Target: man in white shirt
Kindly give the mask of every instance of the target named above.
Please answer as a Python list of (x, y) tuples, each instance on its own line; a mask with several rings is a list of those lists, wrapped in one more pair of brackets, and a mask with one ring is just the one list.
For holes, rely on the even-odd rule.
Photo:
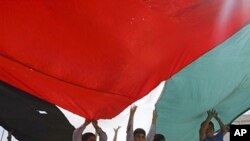
[(130, 114), (128, 123), (127, 128), (127, 136), (126, 140), (129, 141), (153, 141), (156, 131), (156, 121), (157, 115), (156, 111), (153, 112), (153, 116), (151, 126), (149, 132), (146, 137), (146, 133), (145, 130), (141, 128), (137, 128), (134, 132), (133, 129), (133, 125), (134, 115), (137, 108), (137, 106), (132, 106), (130, 110)]

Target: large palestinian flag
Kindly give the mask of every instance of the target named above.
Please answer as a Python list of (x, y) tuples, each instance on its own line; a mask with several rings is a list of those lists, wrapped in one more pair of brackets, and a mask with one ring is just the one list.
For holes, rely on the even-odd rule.
[[(166, 137), (171, 141), (192, 140), (199, 131), (185, 132), (198, 127), (200, 121), (208, 109), (218, 106), (223, 102), (222, 106), (233, 106), (236, 111), (221, 109), (224, 113), (223, 119), (230, 121), (241, 112), (245, 110), (249, 102), (245, 105), (236, 109), (248, 96), (232, 96), (229, 92), (236, 90), (236, 86), (243, 83), (243, 79), (247, 79), (247, 75), (242, 75), (247, 72), (248, 60), (249, 36), (250, 0), (133, 0), (104, 0), (100, 1), (92, 0), (27, 0), (23, 1), (17, 0), (0, 0), (0, 80), (35, 96), (89, 119), (111, 118), (115, 116), (130, 104), (146, 95), (163, 80), (169, 80), (165, 86), (166, 90), (163, 94), (157, 106), (159, 111), (158, 131), (166, 133)], [(232, 105), (223, 100), (230, 95), (232, 100), (236, 100), (236, 104)], [(184, 126), (183, 132), (177, 133)], [(207, 56), (212, 59), (202, 59)], [(161, 122), (167, 122), (164, 126)]]

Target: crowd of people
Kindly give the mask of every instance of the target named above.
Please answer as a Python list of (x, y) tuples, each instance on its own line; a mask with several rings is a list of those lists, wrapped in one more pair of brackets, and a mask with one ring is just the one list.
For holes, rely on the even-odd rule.
[[(210, 109), (212, 110), (207, 111), (207, 116), (205, 120), (201, 123), (199, 131), (199, 141), (223, 141), (223, 138), (225, 134), (229, 131), (229, 127), (224, 124), (218, 115), (218, 114), (214, 109)], [(134, 116), (136, 112), (137, 108), (137, 106), (132, 106), (130, 109), (130, 113), (128, 122), (127, 127), (127, 132), (126, 141), (166, 141), (165, 136), (161, 134), (157, 134), (156, 131), (157, 112), (154, 109), (153, 113), (151, 125), (148, 133), (146, 134), (145, 130), (141, 128), (138, 128), (134, 130), (133, 126), (134, 122)], [(72, 138), (72, 141), (96, 141), (97, 136), (99, 136), (99, 141), (107, 141), (108, 137), (107, 135), (98, 124), (97, 120), (88, 121), (90, 120), (85, 120), (85, 122), (79, 127), (74, 130)], [(92, 124), (95, 129), (96, 133), (87, 132), (83, 134), (81, 133), (83, 133), (85, 129), (90, 123)], [(220, 130), (216, 133), (215, 134), (214, 123), (210, 120), (212, 120), (213, 117), (218, 123), (220, 127)], [(117, 141), (118, 132), (121, 127), (119, 126), (116, 128), (114, 128), (114, 134), (113, 141)], [(11, 141), (12, 131), (8, 131), (8, 141)]]
[[(217, 113), (214, 109), (207, 111), (207, 117), (201, 124), (199, 131), (199, 140), (202, 141), (223, 141), (224, 134), (225, 135), (228, 131), (228, 129), (226, 125), (222, 122)], [(146, 134), (145, 130), (141, 128), (138, 128), (134, 130), (133, 126), (134, 120), (134, 116), (136, 112), (137, 108), (137, 106), (132, 106), (130, 109), (130, 113), (128, 122), (127, 127), (127, 132), (126, 141), (166, 141), (164, 135), (156, 133), (157, 112), (154, 109), (153, 113), (151, 125), (148, 133)], [(85, 120), (85, 122), (79, 127), (74, 130), (73, 135), (72, 141), (96, 141), (97, 134), (99, 136), (99, 140), (102, 141), (107, 141), (108, 138), (106, 133), (98, 126), (98, 122), (95, 120), (91, 121)], [(82, 134), (82, 133), (88, 124), (89, 125), (91, 122), (96, 131), (96, 134), (89, 132)], [(211, 121), (213, 117), (218, 123), (220, 127), (220, 128), (219, 132), (215, 134), (214, 123)], [(119, 126), (116, 128), (114, 128), (114, 134), (113, 141), (117, 141), (118, 132), (121, 127)]]
[[(214, 109), (210, 109), (212, 110), (207, 111), (207, 116), (205, 120), (201, 123), (199, 131), (199, 141), (223, 141), (223, 138), (225, 134), (229, 131), (229, 127), (223, 123), (218, 114)], [(165, 136), (161, 134), (157, 134), (156, 131), (157, 112), (154, 109), (153, 113), (151, 125), (148, 133), (146, 134), (145, 130), (141, 128), (138, 128), (134, 130), (133, 126), (134, 122), (134, 116), (136, 112), (137, 108), (137, 106), (132, 106), (130, 109), (130, 113), (128, 122), (127, 127), (127, 132), (126, 141), (166, 141)], [(96, 141), (97, 136), (99, 136), (99, 141), (107, 141), (108, 137), (107, 135), (98, 124), (97, 120), (88, 121), (90, 120), (85, 120), (83, 124), (79, 127), (74, 130), (72, 138), (72, 141)], [(90, 132), (83, 133), (85, 129), (89, 124), (92, 124), (95, 129), (95, 134)], [(215, 132), (214, 123), (210, 120), (212, 120), (213, 117), (218, 123), (220, 127), (220, 129), (216, 134)], [(113, 141), (117, 141), (118, 132), (121, 127), (119, 126), (116, 128), (114, 128), (114, 134)], [(12, 131), (8, 131), (8, 141), (11, 141)]]

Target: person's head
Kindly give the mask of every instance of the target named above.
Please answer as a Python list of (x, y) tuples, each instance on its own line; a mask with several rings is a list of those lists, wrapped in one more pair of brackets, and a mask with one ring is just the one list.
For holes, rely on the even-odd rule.
[(137, 128), (134, 132), (134, 141), (145, 141), (146, 139), (146, 134), (145, 130), (141, 128)]
[(95, 134), (94, 134), (90, 132), (86, 132), (88, 133), (84, 133), (82, 136), (82, 141), (96, 141), (96, 137)]
[(214, 126), (213, 122), (210, 121), (208, 125), (208, 127), (206, 131), (206, 136), (209, 137), (213, 137), (214, 135)]
[(155, 134), (154, 139), (153, 141), (165, 141), (165, 139), (164, 135), (160, 134)]

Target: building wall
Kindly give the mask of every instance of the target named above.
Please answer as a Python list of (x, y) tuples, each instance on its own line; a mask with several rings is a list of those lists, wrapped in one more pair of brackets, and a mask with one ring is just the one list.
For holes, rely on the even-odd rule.
[[(250, 114), (244, 114), (242, 115), (236, 119), (233, 123), (233, 124), (237, 125), (250, 124)], [(230, 135), (228, 132), (224, 137), (224, 141), (230, 141)]]

